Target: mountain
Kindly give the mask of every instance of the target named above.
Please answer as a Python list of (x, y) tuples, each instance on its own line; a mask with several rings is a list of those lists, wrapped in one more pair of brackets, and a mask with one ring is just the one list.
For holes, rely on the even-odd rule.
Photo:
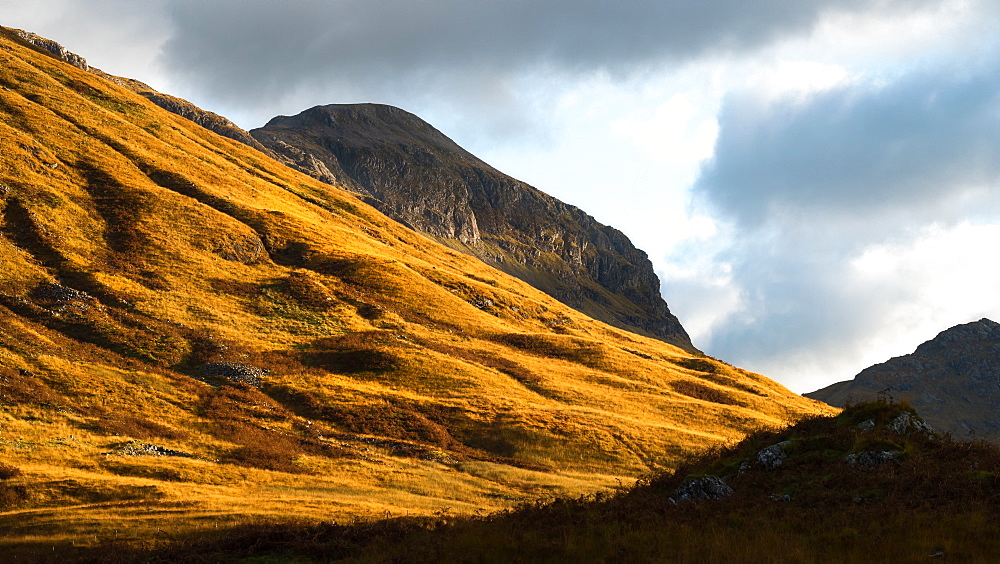
[(596, 221), (588, 214), (492, 168), (421, 119), (396, 107), (373, 104), (316, 106), (295, 116), (279, 116), (249, 134), (274, 152), (293, 162), (295, 167), (321, 180), (337, 182), (371, 198), (371, 204), (387, 215), (451, 247), (477, 257), (496, 268), (521, 279), (574, 308), (604, 322), (694, 350), (689, 337), (659, 293), (659, 281), (645, 252), (635, 248), (624, 233)]
[(467, 254), (456, 252), (390, 219), (346, 190), (299, 173), (262, 153), (161, 108), (119, 81), (70, 64), (59, 55), (0, 28), (0, 449), (0, 551), (25, 544), (53, 548), (117, 539), (141, 542), (259, 519), (314, 522), (363, 516), (484, 512), (553, 495), (573, 496), (604, 489), (653, 469), (674, 466), (688, 454), (744, 435), (749, 430), (836, 410), (792, 393), (779, 384), (712, 358), (596, 321)]
[(472, 255), (598, 320), (696, 351), (688, 335), (659, 293), (659, 281), (647, 256), (616, 229), (601, 224), (586, 213), (493, 169), (415, 115), (390, 106), (367, 104), (318, 106), (293, 117), (281, 116), (248, 133), (225, 118), (182, 99), (158, 91), (137, 80), (110, 75), (89, 65), (85, 59), (51, 40), (23, 30), (12, 30), (19, 38), (71, 64), (138, 93), (155, 104), (219, 134), (245, 144), (326, 183), (350, 189), (385, 214), (453, 248)]
[(678, 471), (648, 476), (632, 488), (571, 500), (559, 499), (485, 517), (405, 517), (357, 523), (311, 525), (262, 523), (182, 537), (156, 549), (126, 549), (113, 543), (77, 554), (100, 560), (154, 561), (429, 562), (900, 562), (948, 561), (995, 562), (1000, 556), (1000, 538), (995, 533), (1000, 504), (1000, 445), (983, 442), (960, 442), (928, 432), (913, 408), (877, 401), (853, 406), (836, 417), (813, 418), (781, 430), (755, 433), (740, 443), (688, 460)]
[(864, 401), (882, 394), (906, 401), (915, 406), (934, 429), (953, 433), (959, 437), (973, 436), (995, 440), (1000, 439), (1000, 332), (1000, 324), (985, 318), (978, 321), (955, 326), (940, 333), (933, 339), (922, 344), (912, 353), (866, 368), (851, 380), (840, 382), (804, 395), (837, 406), (842, 406), (851, 401)]
[(659, 293), (660, 283), (646, 254), (618, 230), (599, 223), (586, 213), (493, 169), (419, 118), (398, 108), (373, 104), (335, 105), (315, 107), (294, 117), (278, 116), (263, 127), (248, 133), (224, 117), (202, 109), (183, 99), (165, 94), (140, 81), (107, 74), (54, 41), (23, 30), (12, 30), (19, 38), (79, 68), (101, 76), (140, 95), (164, 109), (250, 147), (326, 183), (350, 189), (385, 214), (460, 251), (465, 252), (532, 285), (560, 301), (601, 321), (696, 351), (688, 335)]

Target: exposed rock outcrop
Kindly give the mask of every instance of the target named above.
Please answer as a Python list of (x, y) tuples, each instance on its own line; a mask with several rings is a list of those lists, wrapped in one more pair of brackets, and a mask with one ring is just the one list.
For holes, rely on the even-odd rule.
[(767, 470), (773, 470), (782, 465), (787, 456), (783, 449), (791, 441), (783, 441), (761, 450), (756, 457), (756, 463)]
[(121, 444), (113, 451), (106, 454), (116, 454), (122, 456), (168, 456), (188, 458), (196, 458), (192, 454), (167, 448), (157, 445), (137, 440), (132, 440)]
[(858, 453), (849, 454), (844, 460), (847, 465), (859, 465), (866, 468), (873, 468), (896, 460), (902, 452), (894, 450), (886, 451), (879, 451), (865, 450)]
[(693, 349), (688, 336), (659, 293), (659, 282), (645, 253), (635, 247), (622, 232), (600, 223), (586, 213), (490, 167), (418, 117), (395, 107), (372, 104), (318, 106), (291, 117), (277, 116), (264, 127), (249, 132), (256, 139), (302, 171), (324, 181), (334, 181), (361, 194), (384, 213), (413, 228), (480, 259), (543, 290), (564, 303), (605, 322)]
[(689, 501), (704, 500), (714, 500), (721, 499), (733, 494), (734, 490), (721, 478), (716, 476), (703, 476), (687, 481), (675, 490), (668, 500), (675, 504)]
[(62, 45), (52, 40), (39, 36), (34, 33), (19, 29), (9, 29), (13, 34), (23, 41), (37, 48), (47, 52), (64, 61), (85, 71), (91, 70), (86, 59), (65, 49)]
[(212, 112), (204, 110), (185, 100), (159, 92), (136, 81), (129, 86), (139, 94), (164, 109), (187, 119), (223, 136), (245, 144), (273, 157), (277, 157), (250, 136), (246, 131), (240, 128), (228, 119)]
[(916, 408), (930, 425), (915, 419), (894, 421), (889, 425), (900, 434), (914, 431), (930, 433), (930, 428), (953, 433), (957, 437), (973, 436), (995, 440), (1000, 439), (1000, 324), (985, 318), (975, 322), (959, 325), (946, 330), (933, 339), (922, 344), (912, 353), (867, 368), (851, 380), (838, 383), (804, 395), (839, 407), (850, 401), (865, 401), (887, 393), (899, 400), (906, 400)]
[(53, 282), (43, 282), (37, 286), (33, 294), (35, 298), (45, 302), (67, 303), (76, 301), (83, 302), (92, 299), (90, 295), (82, 291)]
[(933, 429), (918, 417), (905, 411), (888, 423), (888, 427), (898, 435), (905, 435), (912, 432), (931, 434)]
[(223, 378), (229, 381), (240, 383), (244, 383), (258, 388), (262, 383), (262, 379), (271, 374), (268, 370), (242, 363), (226, 362), (219, 363), (209, 363), (204, 365), (201, 370), (202, 374), (208, 377)]

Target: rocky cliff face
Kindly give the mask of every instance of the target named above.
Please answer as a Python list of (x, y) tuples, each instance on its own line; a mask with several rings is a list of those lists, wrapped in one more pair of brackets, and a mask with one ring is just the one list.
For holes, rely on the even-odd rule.
[(372, 104), (318, 106), (292, 117), (280, 116), (250, 133), (254, 138), (294, 166), (316, 178), (343, 185), (365, 196), (382, 212), (415, 229), (482, 260), (537, 287), (566, 304), (603, 321), (692, 349), (690, 339), (659, 293), (659, 282), (645, 253), (635, 247), (622, 232), (598, 222), (583, 211), (493, 169), (416, 116), (395, 107)]
[(1000, 324), (985, 318), (978, 321), (956, 326), (942, 332), (935, 338), (922, 344), (911, 354), (894, 358), (866, 369), (854, 378), (805, 395), (839, 407), (849, 400), (856, 402), (875, 397), (878, 393), (887, 393), (898, 399), (909, 401), (935, 430), (952, 432), (958, 439), (971, 435), (1000, 441)]

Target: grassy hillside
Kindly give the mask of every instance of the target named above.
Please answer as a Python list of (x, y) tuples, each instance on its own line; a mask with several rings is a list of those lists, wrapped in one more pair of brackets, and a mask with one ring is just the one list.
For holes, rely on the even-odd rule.
[(518, 501), (596, 491), (656, 468), (673, 466), (689, 453), (755, 429), (833, 410), (753, 373), (594, 321), (515, 279), (404, 228), (342, 190), (294, 172), (262, 154), (165, 111), (127, 90), (28, 47), (3, 31), (0, 36), (0, 461), (17, 469), (0, 494), (0, 547), (92, 543), (110, 539), (165, 540), (188, 531), (260, 518), (319, 520), (354, 516), (483, 512), (509, 506)]
[[(154, 552), (135, 551), (110, 544), (80, 556), (114, 559), (150, 558), (154, 561), (236, 561), (253, 557), (262, 561), (437, 562), (920, 562), (932, 561), (995, 562), (1000, 556), (1000, 538), (995, 534), (999, 503), (1000, 445), (983, 442), (961, 442), (921, 430), (919, 417), (905, 404), (871, 403), (852, 406), (836, 417), (813, 418), (783, 430), (756, 434), (739, 443), (689, 461), (675, 472), (650, 476), (633, 488), (613, 493), (535, 504), (484, 518), (405, 518), (350, 524), (324, 523), (316, 526), (257, 524), (180, 539)], [(684, 485), (709, 476), (723, 478), (733, 491), (727, 498), (672, 502)], [(765, 456), (779, 447), (782, 458)]]

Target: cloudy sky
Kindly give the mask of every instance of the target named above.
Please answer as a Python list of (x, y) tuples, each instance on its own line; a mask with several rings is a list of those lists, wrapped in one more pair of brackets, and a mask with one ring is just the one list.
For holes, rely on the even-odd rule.
[(293, 114), (319, 103), (386, 102), (417, 113), (484, 160), (624, 231), (654, 261), (666, 299), (700, 348), (716, 357), (775, 378), (800, 393), (851, 377), (870, 364), (906, 353), (947, 327), (985, 317), (1000, 319), (1000, 3), (991, 0), (650, 0), (381, 0), (279, 1), (95, 0), (0, 0), (0, 25), (24, 28), (56, 40), (107, 72), (138, 78), (252, 128), (279, 114)]

